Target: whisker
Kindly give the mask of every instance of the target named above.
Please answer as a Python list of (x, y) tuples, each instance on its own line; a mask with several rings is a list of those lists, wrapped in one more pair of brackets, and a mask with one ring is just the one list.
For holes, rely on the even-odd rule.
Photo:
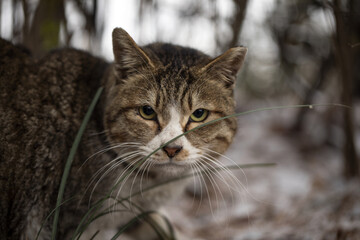
[[(130, 196), (129, 201), (131, 202), (132, 193), (133, 187), (134, 184), (137, 179), (138, 174), (143, 170), (140, 169), (146, 167), (143, 165), (147, 165), (148, 163), (148, 161), (146, 161), (142, 163), (135, 175), (132, 182), (130, 190)], [(141, 178), (139, 183), (140, 185), (140, 191), (141, 189)], [(144, 153), (143, 157), (147, 156)]]
[[(222, 154), (217, 152), (210, 149), (204, 148), (202, 148), (203, 150), (211, 152), (220, 156), (228, 160), (233, 163), (237, 166), (239, 167), (239, 169), (245, 178), (245, 185), (242, 184), (239, 179), (232, 174), (233, 176), (232, 175), (233, 180), (235, 177), (236, 181), (237, 182), (241, 184), (239, 184), (243, 190), (245, 190), (246, 194), (252, 198), (254, 200), (261, 203), (270, 204), (266, 202), (256, 198), (254, 195), (252, 195), (248, 189), (248, 180), (245, 172), (235, 161), (228, 157)], [(206, 155), (209, 156), (214, 159), (214, 157), (210, 155)], [(239, 191), (240, 195), (242, 195), (241, 191), (240, 193)], [(217, 160), (216, 162), (218, 162)], [(231, 171), (230, 169), (229, 171)]]
[[(258, 200), (249, 192), (247, 187), (243, 185), (241, 181), (232, 173), (230, 169), (223, 165), (221, 165), (222, 163), (216, 160), (213, 156), (209, 155), (213, 160), (213, 164), (222, 170), (224, 169), (221, 167), (227, 168), (223, 171), (221, 172), (226, 173), (227, 173), (228, 177), (229, 175), (232, 180), (234, 184), (235, 181), (235, 185), (241, 186), (240, 187), (240, 189), (243, 189), (248, 196), (249, 196), (254, 200), (259, 202), (263, 202), (259, 200)], [(236, 189), (235, 192), (239, 193), (241, 197), (243, 194), (243, 193)], [(223, 178), (219, 180), (223, 181), (227, 186), (227, 183), (225, 179)], [(246, 198), (240, 198), (240, 201), (246, 201)], [(213, 166), (209, 163), (206, 163), (212, 168), (216, 168)], [(247, 212), (248, 220), (250, 217), (250, 215), (248, 211)], [(219, 176), (221, 176), (219, 171)], [(218, 171), (217, 168), (216, 171)], [(241, 169), (242, 171), (244, 170), (242, 169)], [(232, 186), (231, 189), (233, 189)], [(233, 192), (231, 191), (230, 191), (231, 193)], [(232, 197), (233, 199), (233, 194)], [(229, 185), (228, 187), (230, 187)]]
[[(140, 157), (136, 159), (123, 169), (121, 174), (120, 175), (115, 181), (114, 185), (112, 186), (117, 186), (115, 185), (119, 184), (120, 179), (122, 179), (122, 181), (119, 189), (115, 197), (113, 197), (114, 200), (119, 202), (114, 203), (113, 206), (109, 206), (110, 209), (112, 207), (114, 210), (114, 212), (116, 207), (120, 202), (123, 206), (122, 201), (122, 199), (118, 199), (118, 197), (122, 189), (122, 188), (125, 184), (135, 169), (131, 169), (133, 170), (130, 172), (127, 171), (132, 168), (138, 161), (142, 159), (142, 157)], [(123, 179), (122, 178), (124, 175), (125, 174), (129, 174)], [(126, 202), (130, 203), (129, 201)], [(109, 204), (111, 204), (110, 201)]]
[[(215, 198), (217, 204), (217, 208), (220, 209), (225, 209), (226, 211), (228, 210), (228, 206), (222, 191), (216, 180), (213, 178), (214, 173), (212, 170), (207, 168), (204, 164), (205, 163), (200, 161), (199, 163), (203, 165), (203, 166), (208, 169), (205, 172), (214, 190)], [(222, 201), (219, 201), (218, 193), (219, 193)], [(231, 191), (232, 200), (233, 202), (233, 198), (232, 193)], [(213, 217), (215, 218), (214, 214)], [(216, 173), (215, 176), (217, 176)]]
[[(97, 181), (93, 188), (93, 189), (91, 192), (89, 200), (90, 201), (95, 190), (99, 183), (112, 171), (118, 167), (122, 165), (122, 163), (126, 162), (126, 161), (130, 160), (135, 157), (140, 155), (138, 152), (134, 151), (133, 154), (128, 154), (128, 156), (122, 159), (119, 157), (115, 158), (112, 162), (111, 160), (112, 164), (113, 162), (112, 166), (107, 169)], [(122, 160), (118, 161), (116, 161), (120, 159)]]
[(154, 165), (157, 163), (154, 161), (150, 161), (150, 165), (149, 165), (146, 178), (149, 179), (149, 173), (151, 169), (153, 166)]
[(207, 165), (209, 168), (213, 169), (213, 171), (217, 173), (219, 178), (223, 183), (227, 184), (230, 188), (236, 192), (240, 192), (237, 189), (228, 185), (226, 180), (222, 177), (221, 172), (226, 173), (230, 178), (233, 183), (235, 183), (235, 185), (239, 185), (243, 188), (246, 189), (246, 188), (236, 176), (232, 173), (230, 169), (223, 165), (218, 161), (215, 160), (210, 157), (212, 156), (207, 156), (204, 154), (203, 158), (207, 160), (208, 161), (204, 161)]
[[(221, 182), (223, 182), (228, 189), (231, 195), (231, 201), (234, 202), (233, 188), (230, 185), (226, 180), (221, 173), (223, 173), (218, 169), (214, 168), (211, 164), (206, 161), (207, 160), (205, 156), (203, 156), (200, 162), (207, 167), (207, 168), (210, 173), (210, 175), (215, 184), (218, 186), (215, 179), (214, 179), (213, 175), (217, 177)], [(224, 203), (226, 209), (227, 209), (227, 205), (224, 197), (223, 196), (222, 192), (220, 187), (217, 187), (218, 190), (222, 196), (222, 199)]]
[[(226, 206), (226, 202), (221, 190), (219, 186), (215, 180), (213, 176), (213, 172), (214, 173), (211, 169), (208, 169), (205, 171), (204, 172), (208, 178), (214, 190), (216, 202), (219, 204), (218, 206), (218, 208), (220, 204), (220, 200), (219, 202), (218, 199), (217, 191), (219, 192), (221, 196), (222, 202), (224, 202)], [(206, 168), (205, 163), (200, 161), (199, 160), (199, 164), (203, 165), (204, 167), (205, 168)]]
[(151, 167), (153, 163), (154, 165), (154, 162), (148, 160), (146, 161), (145, 161), (141, 176), (140, 181), (140, 193), (143, 198), (142, 186), (143, 180), (143, 178), (146, 171), (147, 173), (147, 180), (148, 178), (149, 180), (148, 175), (150, 169), (150, 165)]
[[(133, 152), (125, 154), (124, 154), (117, 157), (110, 161), (94, 173), (93, 175), (88, 182), (80, 202), (81, 202), (84, 197), (85, 197), (86, 193), (90, 187), (94, 182), (98, 175), (108, 167), (110, 168), (102, 175), (102, 176), (97, 182), (94, 187), (90, 195), (89, 200), (89, 204), (90, 204), (92, 196), (93, 191), (94, 192), (97, 185), (113, 168), (118, 166), (120, 164), (132, 158), (133, 157), (132, 154), (137, 152)], [(125, 156), (126, 156), (126, 158), (122, 158)], [(120, 161), (118, 160), (121, 159)]]
[[(115, 183), (117, 185), (121, 178), (122, 179), (122, 181), (119, 189), (115, 198), (116, 199), (118, 199), (118, 195), (119, 196), (121, 191), (125, 184), (132, 174), (136, 169), (134, 166), (139, 163), (139, 162), (143, 160), (143, 157), (141, 153), (138, 154), (142, 157), (140, 157), (132, 162), (124, 169), (122, 173), (117, 179)], [(122, 177), (125, 175), (123, 174), (127, 174), (123, 180)], [(131, 169), (131, 170), (129, 173), (128, 170)]]
[(121, 148), (129, 147), (141, 146), (141, 144), (140, 143), (132, 142), (125, 142), (127, 143), (123, 143), (112, 146), (110, 145), (108, 146), (104, 149), (98, 151), (93, 154), (86, 159), (82, 164), (77, 171), (78, 171), (92, 158), (98, 155), (102, 154), (106, 152), (114, 149)]
[[(194, 178), (194, 186), (196, 182), (195, 181), (195, 176), (200, 182), (199, 184), (198, 184), (200, 188), (200, 204), (199, 202), (198, 206), (196, 210), (196, 214), (199, 210), (201, 205), (202, 205), (203, 197), (203, 189), (202, 189), (203, 187), (201, 183), (201, 177), (200, 177), (198, 173), (202, 172), (201, 171), (195, 162), (193, 163), (192, 164), (192, 169), (193, 167), (195, 171), (193, 172)], [(195, 197), (194, 195), (193, 199), (194, 201), (194, 197)]]
[(95, 136), (102, 135), (110, 131), (108, 130), (103, 130), (105, 131), (97, 132), (89, 133), (89, 136)]
[[(122, 163), (132, 158), (134, 153), (135, 154), (139, 152), (137, 151), (131, 151), (133, 152), (129, 152), (121, 155), (119, 156), (118, 156), (106, 164), (98, 170), (95, 173), (91, 178), (90, 181), (90, 183), (88, 183), (88, 186), (91, 185), (98, 175), (106, 168), (110, 165), (115, 164), (113, 163), (118, 162)], [(118, 161), (119, 160), (121, 161)]]
[[(214, 217), (213, 209), (212, 208), (212, 204), (209, 197), (210, 195), (208, 188), (208, 187), (204, 178), (202, 174), (199, 174), (200, 178), (204, 184), (205, 189), (208, 197), (208, 200), (211, 212)], [(198, 162), (194, 162), (194, 165), (197, 166), (201, 173), (201, 169), (202, 169)]]
[[(210, 161), (225, 173), (230, 177), (235, 185), (241, 186), (240, 187), (241, 189), (245, 191), (245, 193), (249, 196), (254, 200), (261, 203), (265, 203), (264, 202), (258, 199), (250, 193), (250, 192), (247, 187), (243, 185), (239, 179), (232, 173), (230, 169), (223, 165), (221, 165), (221, 162), (217, 161), (210, 155), (209, 155), (213, 160), (208, 159)], [(241, 195), (243, 195), (244, 194), (240, 191), (232, 187), (230, 188)], [(210, 164), (209, 163), (209, 167), (216, 168)], [(226, 181), (223, 182), (226, 184)], [(221, 181), (223, 181), (222, 178)]]
[(223, 158), (224, 158), (229, 161), (233, 164), (239, 167), (239, 169), (245, 178), (245, 185), (248, 186), (248, 179), (245, 172), (234, 160), (230, 158), (225, 155), (210, 149), (206, 148), (201, 148), (206, 152), (210, 152), (215, 154)]
[[(197, 191), (196, 186), (196, 178), (197, 178), (196, 174), (196, 170), (194, 166), (193, 167), (193, 163), (191, 163), (190, 166), (191, 168), (191, 172), (193, 176), (192, 179), (193, 177), (193, 185), (194, 191)], [(194, 206), (195, 200), (195, 193), (194, 195), (193, 193), (192, 202), (191, 206)], [(200, 185), (200, 189), (201, 190), (201, 186)], [(200, 191), (201, 194), (202, 194), (201, 191)]]

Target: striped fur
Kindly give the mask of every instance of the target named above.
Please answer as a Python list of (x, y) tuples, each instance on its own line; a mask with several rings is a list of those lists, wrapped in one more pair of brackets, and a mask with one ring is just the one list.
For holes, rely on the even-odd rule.
[[(233, 92), (236, 75), (242, 64), (247, 49), (240, 47), (232, 48), (222, 55), (212, 58), (196, 50), (168, 44), (155, 43), (140, 48), (123, 29), (115, 29), (113, 33), (114, 63), (110, 64), (85, 52), (72, 49), (60, 49), (51, 52), (42, 59), (36, 60), (21, 49), (0, 38), (0, 130), (0, 160), (0, 239), (34, 239), (43, 224), (39, 240), (50, 239), (52, 219), (45, 219), (55, 207), (59, 187), (65, 164), (77, 131), (96, 91), (102, 83), (105, 89), (87, 126), (72, 164), (63, 199), (68, 200), (61, 207), (57, 239), (70, 239), (78, 225), (94, 203), (111, 194), (111, 198), (102, 205), (104, 211), (119, 199), (131, 196), (131, 204), (141, 206), (144, 211), (155, 210), (180, 194), (187, 182), (174, 182), (136, 196), (132, 194), (193, 170), (217, 164), (215, 157), (225, 151), (231, 142), (236, 130), (236, 119), (228, 119), (192, 132), (170, 144), (153, 155), (138, 168), (131, 168), (145, 156), (176, 136), (201, 124), (234, 112)], [(89, 239), (100, 229), (96, 239), (110, 239), (106, 234), (129, 222), (139, 212), (119, 211), (123, 205), (117, 204), (111, 213), (98, 218), (90, 224), (81, 239)], [(191, 114), (198, 108), (207, 109), (210, 113), (202, 123), (189, 121)], [(153, 120), (146, 120), (140, 115), (139, 108), (150, 105), (158, 115)], [(146, 233), (144, 239), (152, 239)]]
[[(205, 122), (234, 113), (234, 105), (233, 92), (236, 75), (242, 64), (246, 53), (246, 48), (240, 47), (232, 48), (222, 55), (213, 59), (199, 51), (189, 48), (169, 44), (157, 43), (139, 47), (129, 35), (123, 29), (115, 29), (113, 33), (113, 45), (116, 62), (110, 72), (106, 87), (107, 97), (104, 123), (109, 132), (108, 137), (110, 142), (117, 142), (131, 141), (140, 142), (150, 149), (149, 153), (167, 141), (171, 140), (176, 135), (170, 135), (150, 147), (147, 145), (166, 129), (178, 127), (176, 126), (168, 126), (174, 114), (178, 115), (179, 134), (191, 129)], [(190, 133), (184, 137), (187, 144), (194, 152), (193, 156), (188, 154), (189, 149), (184, 149), (182, 154), (177, 155), (175, 160), (183, 162), (188, 159), (193, 160), (196, 154), (201, 154), (200, 148), (204, 147), (222, 153), (227, 149), (233, 138), (236, 128), (236, 119), (231, 118), (200, 129)], [(145, 105), (151, 106), (157, 114), (157, 120), (145, 120), (138, 114), (138, 109)], [(204, 122), (190, 122), (189, 117), (198, 108), (208, 109), (210, 113)], [(166, 154), (160, 151), (154, 155), (161, 161), (168, 161)]]

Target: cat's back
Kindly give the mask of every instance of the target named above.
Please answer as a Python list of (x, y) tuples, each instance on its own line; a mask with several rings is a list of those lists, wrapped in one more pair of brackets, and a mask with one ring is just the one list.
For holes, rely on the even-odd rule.
[(71, 49), (53, 51), (40, 60), (35, 60), (26, 49), (15, 46), (6, 40), (0, 39), (0, 161), (0, 187), (1, 191), (0, 202), (0, 238), (16, 239), (27, 214), (35, 202), (54, 202), (57, 186), (62, 173), (63, 166), (74, 137), (86, 110), (95, 92), (100, 85), (101, 79), (107, 66), (106, 62), (87, 53)]
[[(39, 148), (47, 142), (36, 142), (43, 135), (53, 135), (64, 134), (73, 129), (72, 125), (79, 125), (86, 110), (94, 94), (101, 83), (101, 79), (108, 64), (104, 61), (85, 52), (72, 49), (55, 50), (40, 60), (34, 59), (27, 50), (13, 45), (7, 41), (0, 38), (0, 108), (1, 150), (1, 157), (14, 158), (19, 154), (30, 153), (35, 149), (38, 154)], [(15, 151), (13, 149), (23, 150), (21, 152)]]

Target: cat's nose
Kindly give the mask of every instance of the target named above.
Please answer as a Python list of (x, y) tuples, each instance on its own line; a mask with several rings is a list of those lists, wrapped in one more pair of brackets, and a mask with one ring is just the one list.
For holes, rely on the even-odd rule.
[(181, 151), (183, 147), (181, 146), (165, 146), (164, 148), (163, 146), (163, 151), (166, 153), (169, 158), (173, 158), (174, 157)]

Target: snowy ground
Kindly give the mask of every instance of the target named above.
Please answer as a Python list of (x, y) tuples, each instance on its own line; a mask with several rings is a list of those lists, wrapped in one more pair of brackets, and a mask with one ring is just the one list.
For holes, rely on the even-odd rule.
[[(230, 189), (219, 177), (217, 183), (222, 192), (214, 191), (210, 186), (208, 195), (203, 187), (190, 187), (184, 197), (166, 209), (169, 217), (176, 227), (190, 239), (218, 240), (222, 239), (261, 240), (275, 239), (284, 240), (336, 240), (349, 239), (356, 240), (360, 239), (360, 185), (358, 181), (346, 181), (341, 177), (342, 169), (342, 156), (339, 149), (323, 142), (337, 143), (337, 139), (327, 139), (328, 135), (316, 131), (323, 126), (321, 119), (327, 112), (310, 114), (307, 123), (313, 123), (305, 127), (306, 131), (296, 133), (287, 131), (295, 110), (273, 110), (269, 112), (254, 113), (241, 118), (239, 122), (239, 131), (233, 144), (227, 153), (228, 157), (240, 164), (251, 163), (276, 163), (276, 167), (267, 167), (246, 169), (242, 172), (238, 170), (232, 172), (241, 180), (242, 186), (231, 184), (235, 189)], [(231, 183), (231, 178), (225, 176), (228, 180)]]

